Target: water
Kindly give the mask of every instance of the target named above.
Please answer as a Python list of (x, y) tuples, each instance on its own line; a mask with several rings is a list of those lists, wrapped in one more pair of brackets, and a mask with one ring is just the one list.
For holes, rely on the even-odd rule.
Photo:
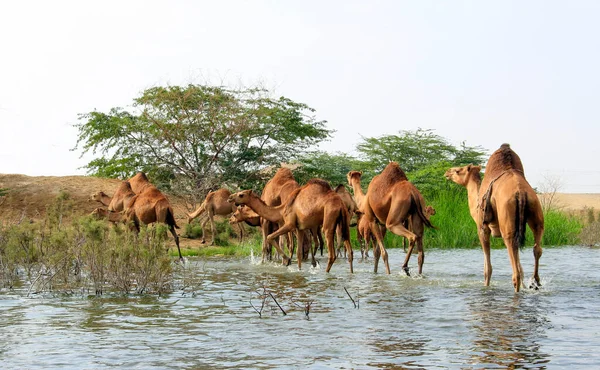
[[(325, 258), (320, 259), (320, 267), (302, 269), (272, 264), (257, 265), (249, 259), (222, 259), (190, 260), (183, 276), (185, 286), (168, 296), (94, 297), (26, 296), (27, 289), (0, 292), (0, 368), (8, 369), (203, 368), (394, 368), (455, 369), (526, 368), (530, 369), (595, 368), (600, 367), (600, 250), (580, 247), (544, 249), (540, 271), (543, 287), (540, 291), (527, 290), (515, 295), (511, 281), (511, 273), (506, 250), (492, 251), (493, 276), (490, 288), (482, 286), (483, 254), (479, 250), (427, 251), (423, 278), (405, 277), (400, 271), (404, 253), (400, 250), (390, 250), (391, 275), (372, 274), (372, 259), (365, 262), (355, 261), (355, 273), (350, 275), (345, 260), (338, 260), (329, 275), (324, 272)], [(527, 282), (532, 271), (532, 249), (525, 249), (521, 254)], [(260, 309), (265, 286), (272, 294), (288, 315), (283, 314), (271, 298), (267, 299), (260, 317), (251, 304)], [(412, 258), (411, 267), (416, 268), (416, 258)], [(345, 288), (358, 305), (356, 309)], [(309, 303), (308, 317), (304, 310)]]

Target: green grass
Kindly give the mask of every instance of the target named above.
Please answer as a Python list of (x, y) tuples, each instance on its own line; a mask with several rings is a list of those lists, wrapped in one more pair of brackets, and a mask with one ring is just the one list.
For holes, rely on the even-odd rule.
[[(480, 248), (480, 244), (477, 234), (476, 226), (469, 212), (466, 191), (452, 190), (439, 194), (431, 200), (427, 200), (427, 204), (432, 205), (436, 210), (436, 214), (430, 218), (436, 229), (425, 228), (424, 241), (424, 249), (440, 248), (438, 249)], [(261, 236), (257, 229), (245, 228), (249, 234), (246, 238), (243, 246), (238, 246), (237, 235), (229, 225), (217, 224), (219, 235), (217, 239), (218, 246), (212, 247), (204, 247), (197, 250), (186, 250), (184, 255), (209, 257), (214, 256), (249, 256), (251, 249), (258, 256), (261, 252)], [(546, 247), (570, 245), (576, 245), (580, 243), (580, 236), (584, 226), (578, 218), (559, 211), (550, 211), (545, 214), (545, 231), (542, 246)], [(403, 238), (388, 232), (385, 237), (386, 248), (403, 248)], [(350, 237), (354, 250), (360, 249), (356, 236), (356, 228), (352, 226)], [(533, 246), (533, 236), (531, 230), (527, 228), (525, 246)], [(492, 248), (505, 248), (501, 238), (492, 238)]]

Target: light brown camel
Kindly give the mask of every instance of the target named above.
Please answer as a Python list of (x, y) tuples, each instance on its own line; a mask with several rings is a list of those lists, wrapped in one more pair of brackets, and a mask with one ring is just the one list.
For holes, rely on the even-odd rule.
[(116, 224), (116, 223), (124, 221), (123, 217), (123, 213), (119, 212), (112, 212), (107, 210), (103, 208), (96, 208), (89, 214), (92, 216), (97, 219), (105, 219), (111, 222)]
[[(422, 274), (424, 255), (422, 241), (424, 226), (434, 227), (424, 213), (425, 201), (416, 187), (410, 183), (397, 162), (390, 162), (382, 172), (374, 177), (369, 185), (363, 204), (364, 217), (377, 241), (378, 247), (374, 249), (374, 271), (377, 272), (379, 257), (383, 258), (387, 273), (390, 274), (388, 255), (383, 242), (383, 236), (377, 222), (385, 225), (386, 229), (397, 235), (405, 237), (409, 240), (409, 247), (402, 267), (404, 272), (410, 276), (408, 264), (413, 249), (416, 244), (418, 253), (418, 273)], [(411, 218), (413, 231), (409, 231), (404, 225), (405, 220)]]
[[(112, 198), (106, 196), (111, 199), (107, 207), (109, 212), (122, 212), (129, 208), (132, 204), (135, 199), (136, 193), (132, 190), (131, 185), (128, 181), (124, 181), (119, 184)], [(103, 202), (107, 200), (108, 199), (103, 199)]]
[(176, 223), (173, 210), (167, 197), (161, 191), (151, 184), (144, 173), (139, 172), (128, 181), (124, 181), (114, 194), (111, 203), (108, 207), (109, 211), (116, 211), (119, 204), (123, 206), (126, 223), (133, 222), (133, 225), (138, 232), (140, 228), (140, 223), (149, 224), (157, 222), (164, 223), (167, 225), (175, 240), (178, 250), (180, 260), (183, 260), (179, 244), (179, 238), (175, 230), (180, 227)]
[[(202, 231), (202, 244), (206, 243), (205, 234), (206, 236), (206, 224), (210, 221), (211, 231), (211, 241), (210, 245), (214, 244), (216, 232), (216, 227), (214, 219), (214, 216), (228, 216), (235, 212), (236, 208), (234, 204), (228, 202), (228, 199), (232, 192), (224, 188), (222, 188), (212, 192), (209, 192), (201, 205), (192, 213), (187, 215), (188, 223), (191, 223), (191, 221), (206, 212), (207, 217), (203, 221), (201, 224)], [(242, 224), (238, 223), (240, 239), (240, 243), (243, 243), (244, 231)]]
[[(363, 218), (363, 211), (361, 211), (366, 195), (363, 191), (361, 185), (362, 171), (350, 171), (347, 175), (348, 184), (353, 188), (354, 196), (359, 212), (357, 215), (357, 238), (361, 248), (361, 254), (362, 258), (368, 257), (369, 246), (372, 244), (375, 245), (376, 241), (370, 231), (370, 226), (366, 219)], [(383, 237), (385, 237), (386, 230), (384, 225), (378, 225), (381, 231)]]
[(93, 193), (90, 197), (89, 201), (96, 201), (100, 203), (105, 206), (107, 206), (111, 203), (112, 198), (102, 191), (97, 191), (99, 192)]
[[(336, 258), (334, 242), (335, 230), (338, 224), (342, 225), (344, 244), (346, 246), (350, 271), (353, 272), (353, 259), (352, 250), (349, 239), (349, 217), (348, 212), (341, 198), (333, 191), (328, 183), (319, 179), (312, 179), (305, 185), (294, 191), (289, 197), (285, 204), (277, 207), (270, 207), (250, 190), (247, 190), (233, 194), (229, 199), (237, 204), (246, 204), (262, 217), (274, 222), (279, 222), (282, 218), (285, 224), (272, 234), (268, 235), (267, 239), (278, 251), (282, 256), (283, 264), (289, 264), (290, 260), (279, 246), (273, 240), (280, 235), (297, 230), (313, 230), (313, 237), (322, 225), (328, 249), (328, 264), (325, 271), (329, 272)], [(303, 245), (304, 233), (297, 232), (298, 245)], [(298, 268), (301, 269), (302, 251), (298, 247)], [(311, 247), (313, 266), (315, 266), (314, 251)]]
[[(348, 211), (348, 212), (351, 219), (358, 211), (358, 207), (354, 199), (343, 184), (339, 184), (334, 190), (340, 197), (344, 203)], [(337, 249), (338, 257), (341, 257), (343, 252), (341, 252), (346, 250), (343, 248), (342, 231), (339, 226), (336, 230)], [(320, 247), (321, 251), (321, 256), (322, 254), (323, 248), (322, 244)], [(346, 257), (344, 252), (344, 257)]]
[(471, 165), (451, 168), (445, 173), (445, 177), (460, 185), (466, 187), (470, 212), (477, 226), (478, 234), (484, 254), (484, 279), (485, 286), (489, 286), (492, 273), (492, 268), (490, 256), (490, 235), (496, 237), (502, 237), (507, 250), (512, 267), (512, 281), (516, 293), (524, 283), (523, 278), (524, 273), (520, 262), (519, 249), (524, 244), (526, 224), (528, 224), (533, 233), (534, 239), (533, 253), (535, 262), (533, 276), (535, 287), (541, 286), (539, 275), (539, 260), (542, 254), (541, 241), (544, 230), (544, 217), (541, 204), (535, 192), (526, 180), (521, 160), (508, 144), (504, 144), (493, 153), (488, 161), (484, 178), (482, 183), (480, 173), (481, 167)]
[(230, 224), (242, 223), (243, 222), (252, 227), (257, 227), (261, 226), (261, 217), (249, 207), (243, 205), (237, 207), (235, 212), (230, 216), (229, 221)]
[[(435, 215), (436, 213), (435, 209), (431, 206), (429, 206), (429, 205), (425, 207), (424, 212), (425, 216), (430, 220), (431, 216)], [(406, 223), (404, 225), (408, 230), (412, 231), (412, 225), (411, 218), (404, 222)], [(403, 238), (402, 242), (404, 251), (406, 251), (406, 245), (407, 239)]]
[[(267, 206), (275, 207), (284, 203), (292, 192), (300, 187), (296, 181), (290, 169), (285, 167), (280, 167), (273, 177), (267, 182), (262, 191), (261, 198)], [(267, 236), (283, 225), (283, 221), (277, 225), (271, 225), (269, 220), (263, 219), (261, 229), (263, 237), (262, 255), (263, 263), (268, 257), (269, 261), (272, 257), (272, 253), (270, 244), (267, 240)], [(284, 236), (287, 243), (288, 251), (293, 255), (294, 246), (292, 232)]]

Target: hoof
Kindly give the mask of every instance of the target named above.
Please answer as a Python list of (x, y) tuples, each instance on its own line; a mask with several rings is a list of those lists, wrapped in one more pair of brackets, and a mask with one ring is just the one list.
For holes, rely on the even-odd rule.
[(410, 268), (408, 267), (404, 267), (403, 270), (407, 276), (411, 276), (410, 273)]

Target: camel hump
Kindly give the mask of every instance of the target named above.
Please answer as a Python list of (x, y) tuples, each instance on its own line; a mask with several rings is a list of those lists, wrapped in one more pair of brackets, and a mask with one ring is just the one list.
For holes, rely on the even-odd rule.
[(519, 156), (511, 149), (510, 145), (505, 143), (501, 145), (499, 149), (494, 152), (490, 157), (486, 166), (486, 176), (498, 176), (503, 172), (512, 169), (519, 171), (524, 175), (524, 170), (523, 165)]
[(305, 186), (312, 185), (317, 185), (325, 190), (333, 190), (330, 184), (326, 181), (322, 179), (317, 178), (313, 178), (313, 179), (308, 180)]
[(386, 182), (391, 183), (408, 180), (406, 175), (397, 162), (390, 162), (386, 167), (380, 174), (380, 178), (385, 179)]
[(339, 186), (338, 184), (334, 190), (336, 193), (342, 193), (347, 192), (347, 191), (344, 185), (342, 184), (339, 184)]

